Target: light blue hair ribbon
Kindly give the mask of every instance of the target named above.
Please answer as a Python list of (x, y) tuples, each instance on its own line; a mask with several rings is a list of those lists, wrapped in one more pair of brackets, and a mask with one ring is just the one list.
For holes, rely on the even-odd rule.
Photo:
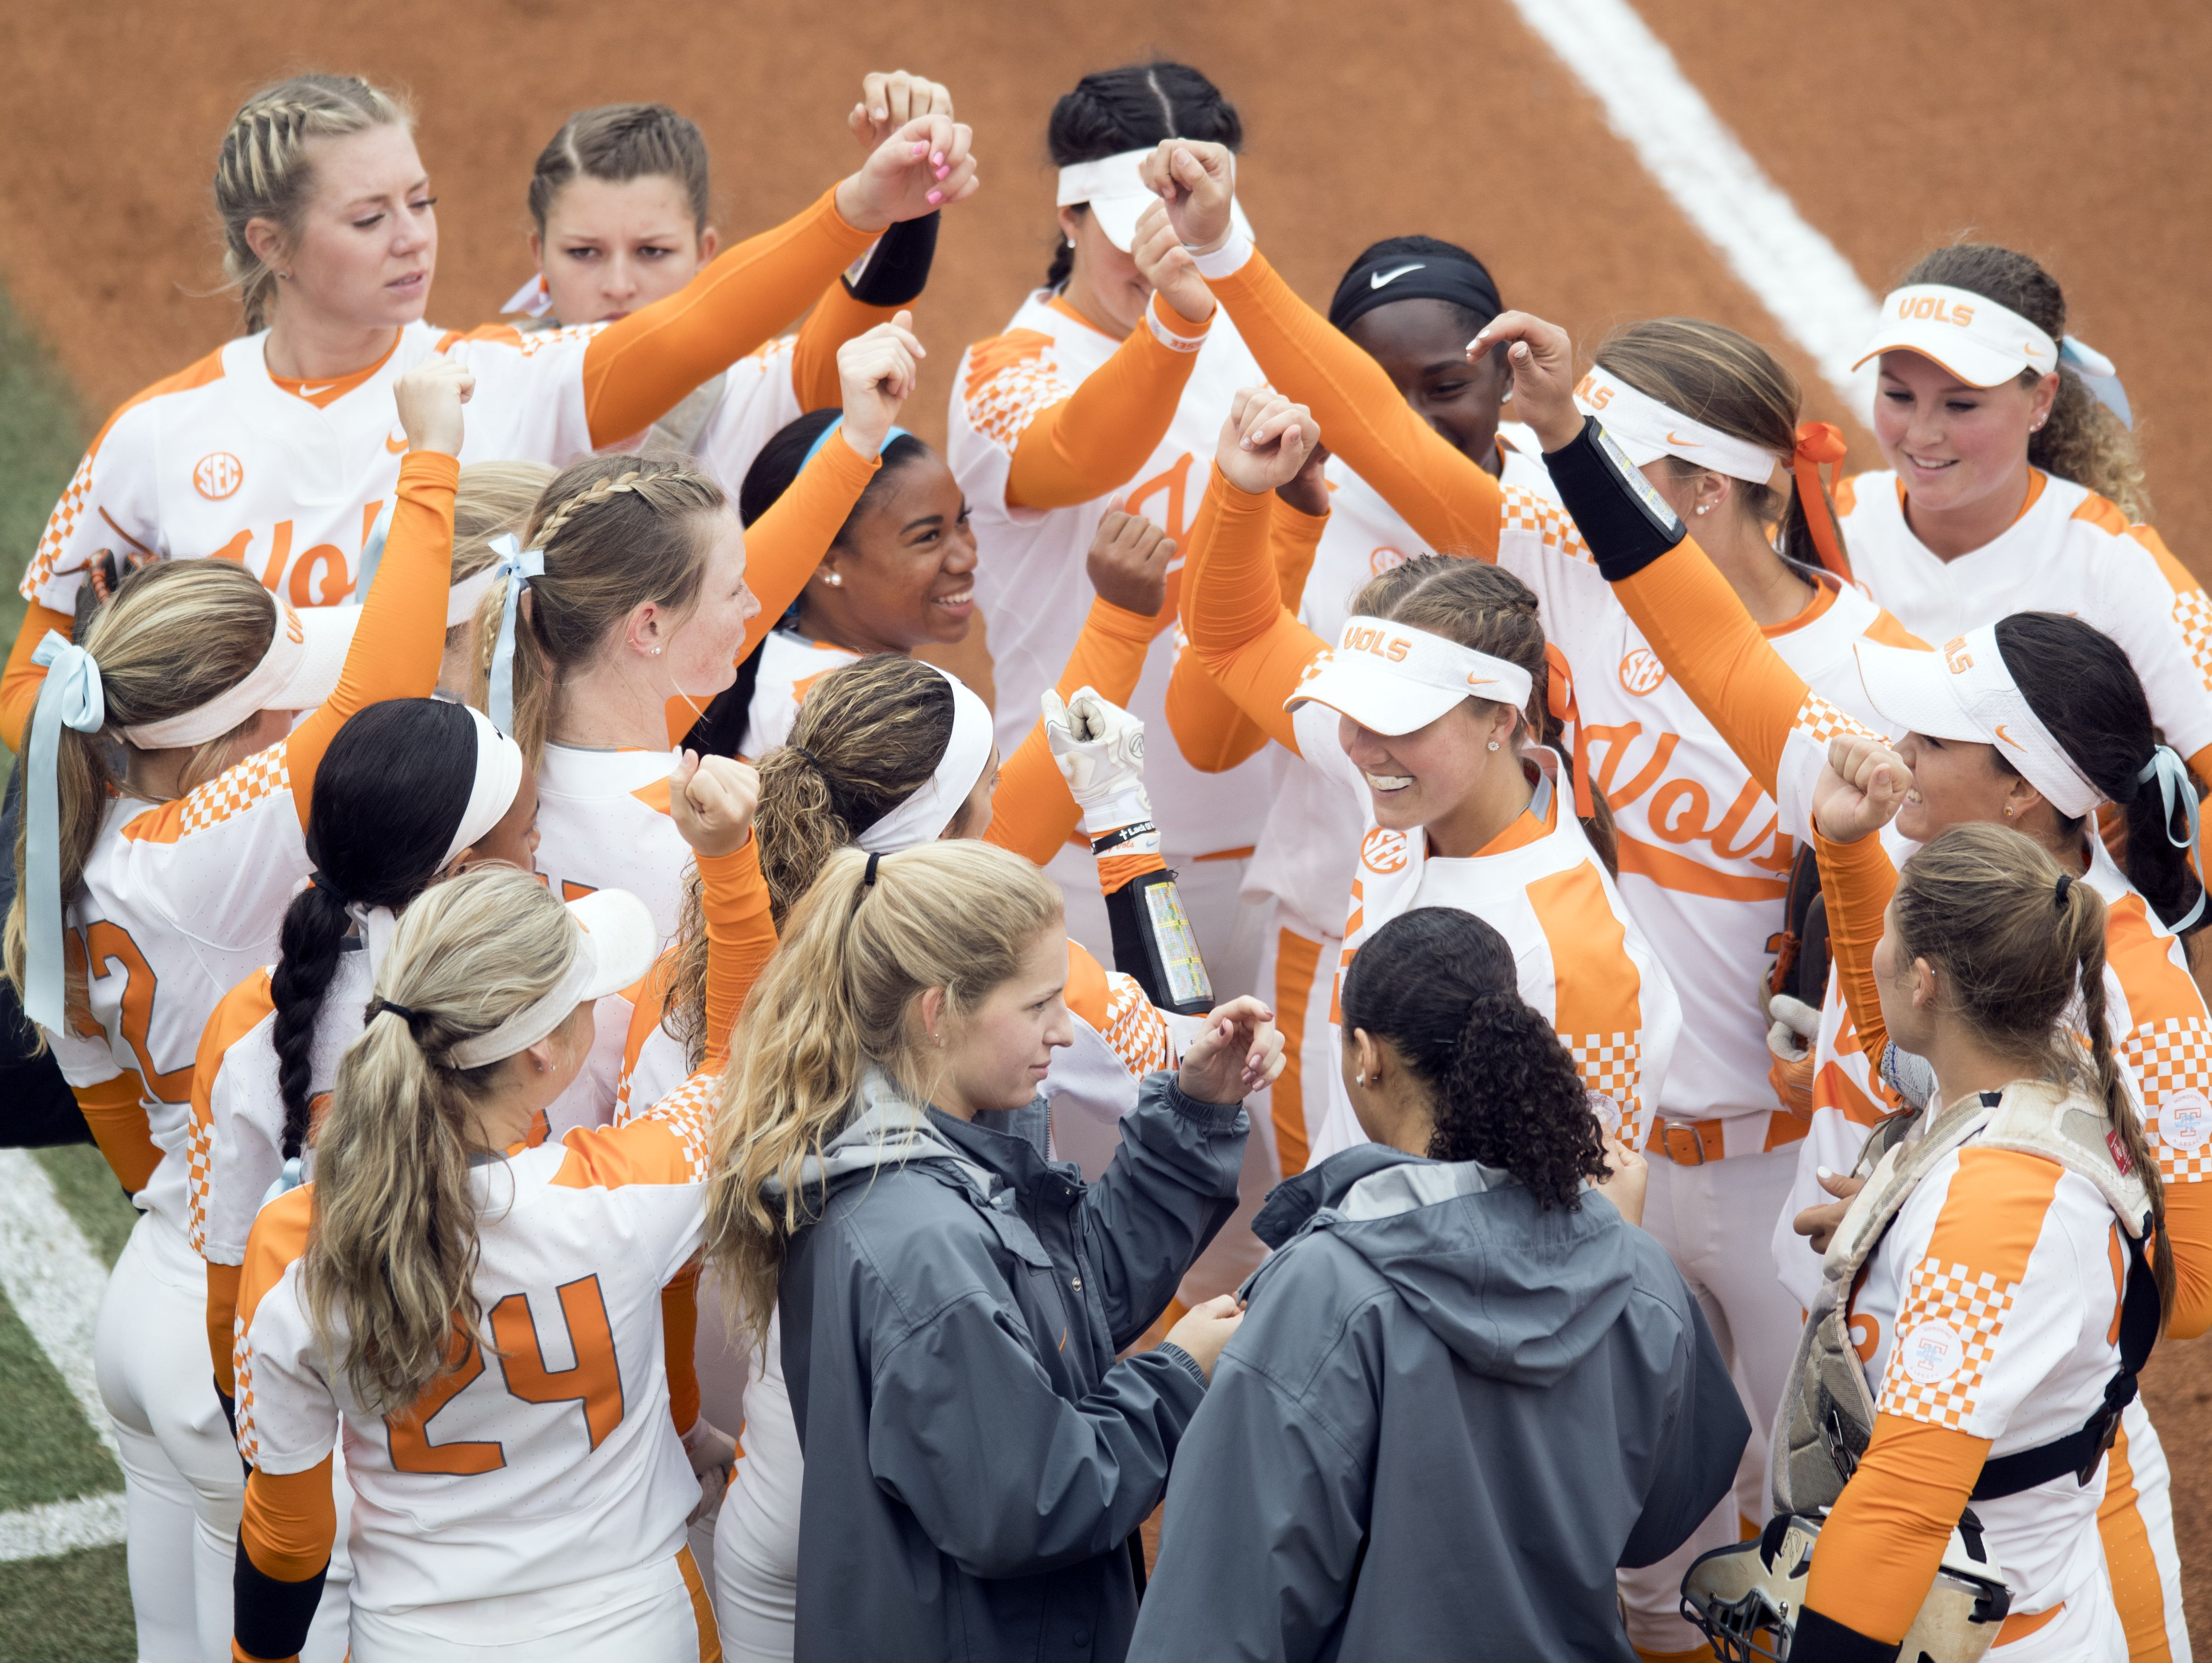
[(2094, 398), (2110, 408), (2127, 427), (2132, 428), (2131, 409), (2113, 361), (2075, 337), (2066, 336), (2061, 340), (2058, 355), (2063, 364), (2074, 369)]
[(33, 651), (33, 661), (49, 671), (34, 709), (24, 753), (28, 767), (26, 802), (26, 974), (22, 1004), (30, 1019), (52, 1033), (64, 1029), (65, 1003), (63, 935), (63, 898), (59, 892), (58, 755), (61, 727), (95, 734), (106, 725), (104, 691), (99, 667), (90, 653), (50, 629)]
[(503, 733), (512, 733), (514, 727), (514, 663), (515, 628), (521, 592), (530, 579), (544, 574), (544, 555), (542, 549), (520, 550), (514, 535), (503, 532), (489, 544), (497, 557), (492, 569), (495, 580), (507, 580), (501, 622), (489, 673), (489, 714), (493, 725)]
[(398, 499), (396, 489), (393, 497), (384, 504), (363, 546), (359, 573), (353, 591), (352, 598), (356, 604), (365, 602), (380, 561), (393, 521)]
[[(2196, 849), (2200, 828), (2199, 803), (2186, 764), (2172, 749), (2162, 743), (2155, 748), (2151, 759), (2136, 773), (2138, 785), (2156, 781), (2160, 786), (2166, 835), (2173, 847), (2186, 852)], [(2166, 921), (2166, 927), (2177, 935), (2193, 926), (2204, 913), (2208, 895), (2201, 882), (2197, 902), (2185, 917), (2177, 921)], [(2184, 835), (2177, 837), (2173, 830), (2177, 801), (2183, 809)]]
[[(814, 440), (802, 458), (799, 470), (802, 472), (821, 451), (832, 435), (842, 427), (843, 418), (842, 414)], [(878, 455), (899, 438), (914, 436), (908, 429), (894, 425), (888, 429)]]

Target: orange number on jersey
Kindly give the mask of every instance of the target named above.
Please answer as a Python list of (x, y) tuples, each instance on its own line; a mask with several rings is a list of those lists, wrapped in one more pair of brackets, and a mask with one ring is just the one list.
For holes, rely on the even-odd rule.
[(1164, 492), (1166, 499), (1163, 513), (1146, 516), (1153, 519), (1170, 536), (1180, 541), (1186, 534), (1185, 507), (1187, 480), (1194, 458), (1187, 451), (1158, 474), (1131, 487), (1123, 497), (1122, 509), (1132, 515), (1144, 513), (1142, 505), (1153, 495)]
[(465, 1337), (457, 1324), (448, 1347), (449, 1354), (465, 1345), (466, 1354), (450, 1372), (434, 1380), (404, 1413), (386, 1417), (391, 1458), (396, 1471), (460, 1476), (497, 1471), (505, 1465), (502, 1445), (496, 1441), (459, 1441), (433, 1444), (428, 1436), (429, 1423), (447, 1404), (484, 1372), (482, 1352)]
[(572, 1367), (556, 1371), (547, 1369), (527, 1296), (517, 1293), (503, 1298), (492, 1308), (490, 1324), (510, 1393), (526, 1401), (538, 1404), (581, 1403), (591, 1448), (595, 1450), (621, 1422), (623, 1411), (623, 1390), (608, 1318), (596, 1274), (562, 1285), (556, 1290), (574, 1359)]
[(191, 1059), (180, 1068), (163, 1074), (155, 1068), (150, 1053), (150, 1026), (158, 980), (135, 941), (123, 927), (104, 920), (91, 924), (85, 932), (89, 977), (103, 980), (112, 974), (111, 966), (120, 963), (126, 979), (121, 1004), (120, 1032), (136, 1057), (143, 1082), (153, 1096), (167, 1103), (189, 1101), (193, 1070)]

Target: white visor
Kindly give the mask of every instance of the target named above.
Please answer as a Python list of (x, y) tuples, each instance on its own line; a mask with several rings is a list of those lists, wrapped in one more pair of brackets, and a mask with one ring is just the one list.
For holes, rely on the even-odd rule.
[(1993, 745), (2014, 769), (2065, 816), (2081, 817), (2106, 800), (2037, 717), (2010, 674), (1990, 624), (1952, 639), (1939, 651), (1891, 646), (1861, 639), (1854, 642), (1863, 683), (1871, 705), (1898, 731)]
[(496, 561), (473, 574), (453, 580), (449, 590), (446, 626), (449, 629), (471, 622), (477, 615), (483, 598), (498, 575), (498, 566)]
[(596, 891), (565, 905), (579, 932), (576, 954), (557, 985), (547, 994), (486, 1033), (451, 1047), (444, 1060), (453, 1068), (479, 1068), (519, 1053), (548, 1037), (580, 1004), (629, 987), (647, 974), (656, 956), (657, 934), (648, 907), (628, 891), (611, 889)]
[[(1131, 248), (1137, 223), (1146, 207), (1161, 199), (1143, 183), (1139, 171), (1141, 162), (1154, 153), (1154, 146), (1060, 168), (1056, 199), (1059, 207), (1087, 203), (1113, 246), (1126, 253)], [(1240, 203), (1232, 197), (1230, 214), (1235, 230), (1249, 241), (1253, 234)]]
[(195, 746), (221, 737), (262, 710), (305, 711), (323, 703), (337, 688), (361, 613), (359, 606), (311, 608), (301, 611), (278, 601), (276, 622), (269, 648), (255, 668), (227, 691), (193, 710), (162, 720), (117, 730), (126, 742), (143, 750)]
[(994, 728), (988, 706), (957, 677), (940, 670), (954, 696), (953, 731), (930, 779), (897, 805), (855, 835), (858, 847), (870, 853), (888, 854), (933, 841), (941, 835), (975, 788), (991, 757)]
[(496, 826), (514, 804), (524, 774), (524, 759), (517, 742), (501, 733), (482, 713), (465, 704), (459, 707), (471, 718), (477, 744), (475, 774), (470, 797), (440, 865), (445, 865)]
[(1704, 424), (1636, 389), (1601, 367), (1594, 367), (1575, 388), (1575, 402), (1586, 416), (1595, 416), (1638, 468), (1666, 454), (1751, 483), (1765, 483), (1783, 458), (1774, 452)]
[(1888, 350), (1911, 350), (1932, 361), (1970, 386), (1994, 387), (2029, 370), (2047, 373), (2058, 369), (2058, 348), (2049, 335), (2028, 319), (1978, 294), (1941, 284), (1919, 284), (1897, 289), (1884, 298), (1877, 326), (1852, 368)]
[(1443, 717), (1462, 701), (1473, 696), (1527, 709), (1534, 680), (1526, 669), (1428, 632), (1380, 618), (1357, 615), (1346, 621), (1337, 648), (1320, 657), (1284, 707), (1291, 711), (1310, 701), (1336, 710), (1375, 733), (1393, 737), (1414, 731)]

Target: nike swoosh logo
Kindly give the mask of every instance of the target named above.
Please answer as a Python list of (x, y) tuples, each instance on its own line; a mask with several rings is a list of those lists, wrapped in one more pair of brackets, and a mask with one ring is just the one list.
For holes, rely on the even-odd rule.
[(329, 390), (333, 384), (326, 384), (321, 386), (311, 387), (301, 386), (299, 395), (304, 398), (311, 398)]
[(405, 451), (408, 446), (408, 441), (404, 432), (395, 439), (388, 435), (384, 442), (388, 453), (398, 454)]
[(1683, 440), (1670, 429), (1667, 434), (1667, 440), (1669, 444), (1680, 446), (1687, 448), (1702, 448), (1701, 441)]
[(1370, 276), (1370, 289), (1378, 290), (1404, 276), (1414, 271), (1425, 269), (1425, 263), (1413, 263), (1385, 273), (1377, 273)]
[(1468, 686), (1486, 686), (1495, 684), (1496, 678), (1479, 677), (1470, 673), (1467, 678)]
[(2007, 732), (2002, 724), (1996, 724), (1993, 729), (1997, 737), (2005, 743), (2017, 749), (2025, 749)]

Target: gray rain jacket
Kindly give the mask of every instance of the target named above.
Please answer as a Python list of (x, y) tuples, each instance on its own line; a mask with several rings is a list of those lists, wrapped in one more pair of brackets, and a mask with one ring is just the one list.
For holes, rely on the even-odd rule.
[(805, 1174), (809, 1203), (819, 1218), (792, 1238), (779, 1290), (783, 1361), (804, 1460), (794, 1649), (797, 1660), (1121, 1660), (1138, 1610), (1127, 1541), (1161, 1499), (1171, 1457), (1206, 1389), (1195, 1362), (1171, 1346), (1115, 1361), (1168, 1306), (1187, 1267), (1233, 1212), (1248, 1121), (1242, 1108), (1188, 1100), (1165, 1072), (1145, 1078), (1110, 1167), (1095, 1185), (1045, 1156), (1046, 1104), (965, 1122), (932, 1108), (917, 1114), (879, 1071), (863, 1080), (858, 1115)]
[(1372, 1144), (1351, 1149), (1276, 1188), (1254, 1226), (1279, 1251), (1248, 1283), (1249, 1310), (1177, 1454), (1158, 1559), (1130, 1654), (1132, 1660), (1605, 1659), (1636, 1663), (1617, 1612), (1614, 1570), (1655, 1562), (1684, 1541), (1729, 1490), (1750, 1430), (1727, 1369), (1694, 1300), (1662, 1247), (1592, 1192), (1577, 1211), (1540, 1211), (1526, 1188), (1492, 1168), (1430, 1162)]

